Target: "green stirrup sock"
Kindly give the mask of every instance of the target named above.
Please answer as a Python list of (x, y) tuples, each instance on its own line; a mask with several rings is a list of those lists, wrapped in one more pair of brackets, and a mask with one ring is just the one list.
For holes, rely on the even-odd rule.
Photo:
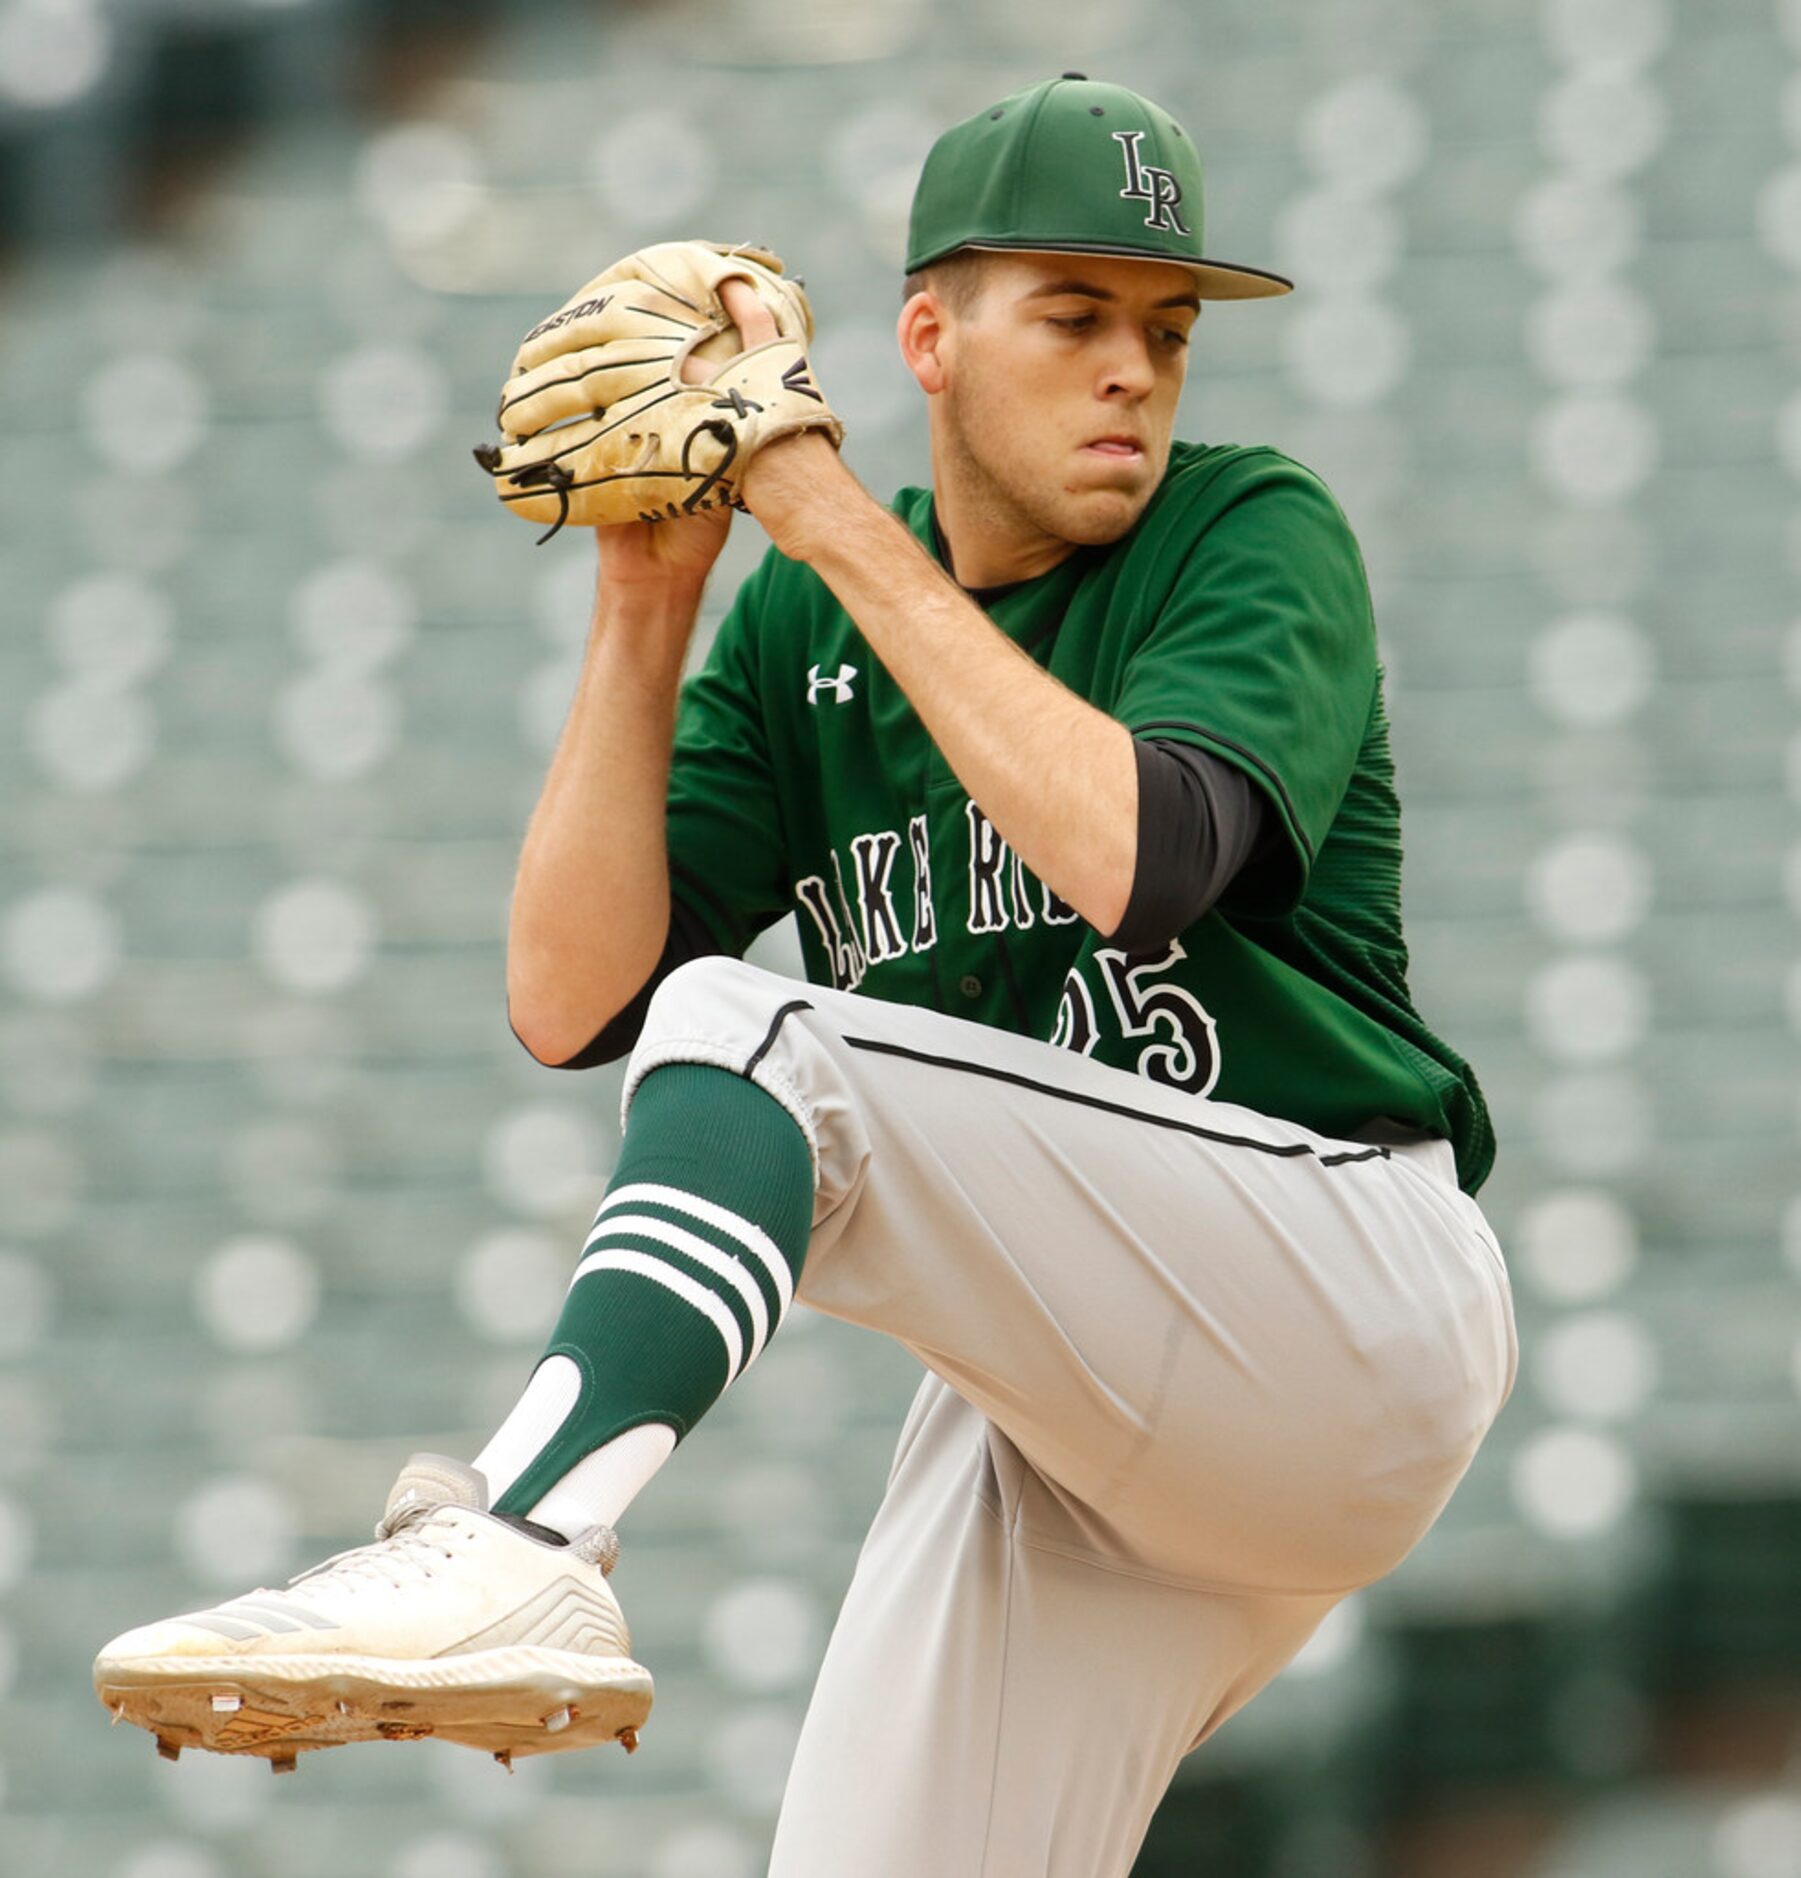
[[(783, 1106), (749, 1079), (717, 1067), (675, 1063), (649, 1071), (634, 1094), (621, 1153), (541, 1366), (563, 1357), (580, 1373), (575, 1402), (538, 1452), (494, 1502), (498, 1512), (524, 1515), (576, 1464), (616, 1436), (645, 1423), (664, 1423), (681, 1439), (759, 1352), (786, 1314), (801, 1270), (811, 1226), (815, 1184), (807, 1140)], [(528, 1412), (530, 1389), (514, 1416)]]

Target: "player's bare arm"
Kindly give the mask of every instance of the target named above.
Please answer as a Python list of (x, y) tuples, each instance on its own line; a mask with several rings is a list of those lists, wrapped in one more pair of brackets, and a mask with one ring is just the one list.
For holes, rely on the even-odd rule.
[[(818, 423), (837, 436), (837, 422), (811, 387), (796, 392), (792, 374), (812, 325), (804, 294), (766, 251), (695, 242), (648, 248), (596, 276), (522, 340), (496, 416), (508, 443), (475, 451), (506, 502), (535, 521), (597, 523), (598, 579), (587, 649), (572, 706), (523, 844), (508, 925), (508, 1012), (519, 1039), (543, 1062), (563, 1063), (616, 1015), (650, 975), (664, 943), (670, 912), (664, 814), (677, 690), (703, 587), (729, 530), (733, 486), (720, 475), (689, 474), (680, 424), (639, 427), (639, 412), (665, 408), (678, 385), (717, 472), (730, 467), (741, 440), (714, 412), (759, 420), (765, 434)], [(742, 335), (709, 318), (721, 277), (737, 273), (763, 349), (754, 360), (742, 356)]]
[[(542, 1062), (557, 1063), (572, 1055), (631, 997), (655, 967), (670, 918), (664, 811), (677, 692), (700, 595), (700, 585), (666, 576), (616, 582), (609, 578), (604, 551), (587, 649), (575, 696), (522, 847), (509, 914), (507, 992), (510, 1021), (524, 1046)], [(710, 517), (683, 526), (712, 527)]]
[(598, 575), (589, 635), (576, 693), (521, 849), (509, 915), (507, 985), (509, 1020), (526, 1049), (546, 1064), (564, 1062), (618, 1012), (650, 975), (663, 946), (670, 915), (664, 813), (677, 693), (704, 585), (729, 531), (731, 510), (721, 509), (672, 521), (596, 527)]
[(746, 501), (785, 554), (809, 563), (828, 584), (907, 696), (960, 781), (1033, 872), (1103, 933), (1116, 927), (1130, 897), (1136, 852), (1137, 780), (1130, 735), (1125, 728), (1076, 697), (1014, 645), (934, 564), (900, 521), (874, 501), (824, 440), (800, 438), (768, 450), (746, 475)]
[[(935, 408), (932, 447), (943, 522), (961, 580), (976, 588), (1048, 572), (1083, 542), (1114, 539), (1132, 524), (1163, 472), (1196, 301), (1180, 269), (1139, 262), (1020, 255), (996, 260), (979, 304), (959, 318), (932, 292), (914, 295), (901, 317), (901, 350)], [(908, 697), (959, 779), (1031, 869), (1102, 933), (1116, 929), (1131, 896), (1137, 849), (1138, 774), (1128, 730), (1066, 689), (1013, 644), (928, 557), (906, 527), (867, 493), (822, 437), (799, 436), (764, 450), (744, 473), (744, 500), (785, 554), (808, 563), (825, 580)], [(752, 344), (766, 316), (730, 281), (724, 295)], [(1005, 410), (987, 407), (1004, 390)]]

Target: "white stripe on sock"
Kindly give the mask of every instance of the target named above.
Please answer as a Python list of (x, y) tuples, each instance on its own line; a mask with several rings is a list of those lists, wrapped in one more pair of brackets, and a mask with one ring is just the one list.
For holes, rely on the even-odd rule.
[[(589, 1241), (590, 1248), (598, 1241), (611, 1242), (616, 1235), (630, 1234), (653, 1239), (693, 1259), (730, 1283), (744, 1302), (752, 1323), (752, 1340), (745, 1367), (761, 1352), (769, 1332), (768, 1307), (761, 1288), (740, 1260), (704, 1239), (666, 1221), (646, 1215), (609, 1213)], [(585, 1257), (571, 1281), (571, 1289), (592, 1267)]]
[(793, 1302), (793, 1276), (786, 1258), (766, 1233), (754, 1223), (724, 1207), (674, 1187), (653, 1183), (629, 1183), (605, 1195), (595, 1223), (597, 1228), (611, 1210), (622, 1205), (658, 1204), (684, 1213), (735, 1238), (756, 1256), (768, 1273), (781, 1302), (776, 1319), (778, 1326)]
[(714, 1292), (659, 1258), (627, 1248), (602, 1248), (584, 1258), (576, 1270), (577, 1281), (593, 1272), (611, 1270), (631, 1273), (658, 1283), (706, 1315), (718, 1330), (725, 1345), (728, 1359), (727, 1385), (741, 1372), (744, 1356), (742, 1335), (735, 1315)]

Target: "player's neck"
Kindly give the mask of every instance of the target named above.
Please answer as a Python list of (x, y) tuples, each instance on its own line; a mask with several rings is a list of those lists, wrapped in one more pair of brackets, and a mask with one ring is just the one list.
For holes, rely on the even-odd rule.
[(953, 449), (933, 448), (933, 505), (939, 531), (949, 555), (949, 570), (960, 586), (970, 590), (985, 590), (1032, 579), (1059, 565), (1075, 551), (1076, 544), (1047, 533), (1006, 501), (1004, 495)]

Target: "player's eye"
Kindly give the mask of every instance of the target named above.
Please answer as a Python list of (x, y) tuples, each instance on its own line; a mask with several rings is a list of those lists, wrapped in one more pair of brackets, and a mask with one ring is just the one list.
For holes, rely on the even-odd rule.
[(1180, 329), (1167, 328), (1158, 330), (1157, 337), (1161, 342), (1176, 350), (1184, 348), (1189, 344), (1188, 334)]
[(1071, 332), (1085, 331), (1093, 326), (1095, 317), (1091, 312), (1076, 316), (1058, 317), (1049, 317), (1047, 323), (1059, 329)]

